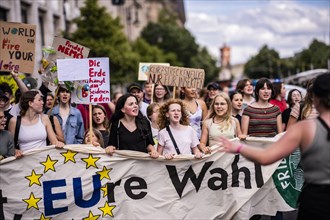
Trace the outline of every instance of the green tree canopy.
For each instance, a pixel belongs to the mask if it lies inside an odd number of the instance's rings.
[[[156,46],[162,50],[163,50],[165,54],[173,53],[176,54],[176,60],[173,60],[170,62],[171,66],[178,66],[192,68],[197,68],[204,69],[206,74],[206,82],[214,80],[218,77],[219,70],[216,66],[216,61],[208,52],[205,48],[200,48],[198,44],[195,41],[195,39],[187,29],[178,26],[175,21],[175,16],[169,13],[164,10],[160,15],[158,23],[149,23],[144,29],[141,34],[141,37],[146,40],[150,44]]]
[[[278,67],[280,60],[278,52],[272,49],[269,49],[267,45],[264,45],[259,51],[257,55],[256,56],[251,58],[246,64],[244,69],[245,73],[249,78],[253,79],[257,79],[262,77],[271,78],[278,78],[279,76]]]
[[[124,34],[118,18],[114,19],[107,13],[105,8],[98,5],[97,1],[93,0],[86,0],[85,5],[81,10],[81,16],[74,21],[77,25],[77,30],[69,36],[69,39],[80,44],[90,48],[90,52],[89,57],[110,57],[111,83],[116,84],[126,82],[133,79],[133,73],[136,78],[136,74],[139,57],[137,53],[133,52],[130,43]]]

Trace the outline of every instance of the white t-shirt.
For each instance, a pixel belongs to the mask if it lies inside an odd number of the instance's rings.
[[[175,129],[170,126],[171,131],[174,138],[176,142],[181,154],[192,154],[192,149],[195,147],[200,143],[198,139],[197,135],[194,129],[190,126],[184,126],[184,129],[178,129],[180,130]],[[173,143],[165,127],[164,129],[160,130],[158,136],[158,143],[165,148],[163,150],[163,155],[168,154],[177,154]]]

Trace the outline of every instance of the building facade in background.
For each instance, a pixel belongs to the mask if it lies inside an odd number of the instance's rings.
[[[53,41],[53,36],[61,36],[63,32],[73,32],[76,28],[72,22],[73,19],[80,16],[80,8],[84,6],[84,0],[0,0],[0,20],[10,22],[15,22],[33,24],[37,25],[36,48],[36,60],[41,60],[42,56],[42,48],[45,46],[51,46]],[[185,19],[184,3],[183,0],[102,0],[98,0],[98,4],[105,7],[110,15],[114,18],[119,17],[123,27],[123,31],[129,40],[133,41],[138,37],[145,26],[150,22],[156,22],[159,14],[163,8],[178,14],[177,24],[184,27]],[[35,73],[39,67],[36,63],[35,68]]]

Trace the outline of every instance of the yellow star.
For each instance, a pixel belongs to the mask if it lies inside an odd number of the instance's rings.
[[[89,211],[89,216],[82,219],[85,220],[96,220],[101,216],[99,215],[95,215],[95,217],[91,211]]]
[[[95,172],[100,175],[100,180],[104,179],[102,178],[106,178],[110,180],[111,180],[109,176],[109,172],[113,169],[111,168],[107,169],[104,165],[103,168],[103,170],[101,171]]]
[[[30,176],[28,176],[24,177],[30,181],[29,186],[32,186],[34,184],[41,186],[41,184],[39,180],[41,178],[42,174],[36,174],[34,170],[33,169]]]
[[[95,163],[101,158],[99,157],[93,157],[92,153],[91,155],[90,153],[88,158],[84,158],[80,159],[83,160],[86,164],[86,169],[87,169],[92,166],[96,168],[98,168],[96,164]]]
[[[73,161],[71,162],[76,163],[74,156],[78,153],[70,150],[66,150],[68,151],[66,152],[61,153],[62,156],[66,158],[65,159],[64,164],[68,162],[69,161]]]
[[[52,218],[51,217],[47,218],[45,217],[43,213],[42,213],[40,217],[40,220],[51,220]]]
[[[110,215],[108,216],[114,217],[112,211],[116,206],[115,205],[111,206],[110,207],[106,201],[105,204],[103,207],[99,208],[97,208],[103,212],[102,217],[106,216],[104,215]]]
[[[51,160],[50,156],[48,154],[47,156],[47,160],[45,162],[41,162],[42,165],[45,166],[44,173],[45,173],[49,170],[53,170],[55,172],[54,164],[55,165],[58,161],[59,160]]]
[[[39,208],[37,204],[41,199],[42,198],[35,198],[33,193],[31,192],[29,199],[24,199],[22,200],[28,204],[27,209],[27,210],[33,207],[38,210],[39,210]]]
[[[102,188],[101,186],[101,190],[103,191],[103,197],[106,197],[108,193],[107,186],[107,184],[105,184]]]

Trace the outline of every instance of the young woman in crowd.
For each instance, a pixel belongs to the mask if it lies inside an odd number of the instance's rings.
[[[255,97],[256,101],[244,109],[242,117],[242,131],[243,135],[248,135],[258,137],[273,137],[283,131],[281,113],[279,107],[275,105],[270,104],[269,101],[272,95],[273,91],[272,83],[266,78],[262,78],[256,83],[255,90]]]
[[[196,99],[196,89],[194,88],[182,87],[180,97],[182,100],[188,113],[190,124],[190,126],[192,126],[196,132],[199,139],[201,138],[201,125],[208,112],[205,102],[199,99]]]
[[[152,102],[147,108],[147,116],[150,122],[151,126],[152,136],[155,144],[154,146],[157,151],[158,141],[158,135],[159,131],[158,118],[160,105],[158,103]]]
[[[329,167],[330,156],[330,89],[329,85],[330,81],[330,74],[326,73],[317,77],[312,88],[313,102],[315,107],[321,115],[316,119],[304,120],[294,125],[288,129],[281,139],[266,148],[262,148],[244,145],[245,144],[231,142],[225,138],[221,138],[223,148],[222,151],[232,153],[239,153],[250,160],[254,161],[263,165],[271,164],[289,155],[299,147],[302,153],[301,160],[301,164],[304,171],[304,185],[299,199],[297,219],[301,220],[318,219],[328,219],[330,215],[330,211],[329,206],[330,202],[330,198],[329,194],[330,190],[330,165]]]
[[[63,147],[65,143],[58,141],[54,132],[50,121],[47,115],[42,114],[43,112],[43,98],[38,91],[28,91],[23,93],[20,100],[20,104],[21,110],[20,115],[17,119],[13,117],[10,121],[9,126],[9,130],[12,134],[17,135],[17,140],[16,147],[17,148],[15,155],[17,157],[21,157],[23,152],[35,148],[42,147],[47,145],[46,140],[48,136],[50,143],[58,147]],[[16,123],[18,119],[22,122]]]
[[[54,107],[51,113],[51,115],[52,115],[56,116],[60,123],[64,136],[66,144],[80,144],[83,142],[84,130],[83,118],[80,112],[77,108],[71,106],[70,104],[71,94],[68,89],[64,86],[59,86],[58,97],[59,101],[58,99],[59,104]]]
[[[150,123],[147,118],[143,116],[139,109],[138,101],[136,96],[129,94],[125,94],[118,99],[116,106],[115,112],[111,119],[110,133],[110,137],[109,141],[107,145],[106,152],[111,155],[117,150],[130,150],[142,152],[149,153],[152,158],[157,158],[158,154],[154,147],[154,143],[151,132]]]
[[[97,106],[93,106],[92,116],[93,122],[93,128],[98,130],[102,135],[104,143],[108,143],[109,141],[110,134],[109,127],[109,122],[106,111],[103,106],[99,105],[95,105]]]
[[[243,100],[243,96],[240,92],[236,91],[235,91],[230,94],[230,98],[232,105],[232,116],[238,119],[238,120],[241,126],[241,118],[242,110]]]
[[[94,128],[92,129],[93,131],[91,136],[90,134],[90,130],[86,130],[84,135],[84,139],[83,144],[92,144],[94,146],[104,148],[104,141],[102,135],[100,131]]]
[[[51,108],[53,105],[54,99],[54,95],[52,93],[48,93],[46,99],[46,101],[44,109],[44,113],[47,113],[50,108],[51,110]]]
[[[5,130],[6,120],[6,118],[4,114],[4,111],[0,109],[0,150],[0,160],[7,157],[14,156],[15,154],[15,150],[13,137],[11,133],[9,131]]]
[[[289,108],[288,108],[282,112],[282,117],[283,129],[285,132],[287,124],[289,120],[290,114],[292,109],[296,103],[300,103],[302,100],[302,96],[301,92],[297,89],[291,89],[288,94],[288,98],[287,103],[288,101]]]
[[[287,129],[293,125],[294,124],[301,120],[309,119],[313,119],[317,118],[319,114],[314,105],[313,102],[312,90],[314,79],[310,80],[307,86],[307,92],[305,96],[304,101],[303,103],[297,103],[294,105],[290,114],[289,120],[287,125]]]
[[[170,100],[170,92],[167,86],[166,86],[159,84],[155,84],[154,86],[153,101],[161,104],[165,103],[169,98]]]
[[[284,83],[280,82],[274,82],[272,83],[273,87],[274,94],[272,94],[272,98],[269,102],[269,103],[277,106],[280,108],[281,114],[286,108],[287,110],[287,103],[285,99],[286,93],[286,91]]]
[[[205,153],[210,153],[210,149],[206,146],[208,141],[210,147],[219,143],[219,137],[224,136],[231,139],[237,137],[241,137],[242,133],[241,132],[239,121],[231,115],[232,109],[232,105],[229,98],[227,94],[223,92],[221,92],[214,98],[211,104],[210,108],[209,113],[206,119],[203,123],[202,134],[200,144],[200,149]]]
[[[182,101],[175,99],[171,99],[166,102],[160,107],[159,118],[158,122],[160,130],[158,136],[158,145],[157,150],[159,154],[164,155],[166,159],[173,159],[174,156],[180,154],[194,154],[196,158],[201,158],[202,154],[198,148],[199,142],[197,135],[194,129],[189,125],[189,121],[188,117],[187,112]]]
[[[253,96],[253,88],[252,81],[249,79],[243,79],[239,81],[236,86],[236,91],[242,93],[243,97],[243,104],[242,109],[243,111],[246,107],[254,102],[255,102],[255,98]]]

